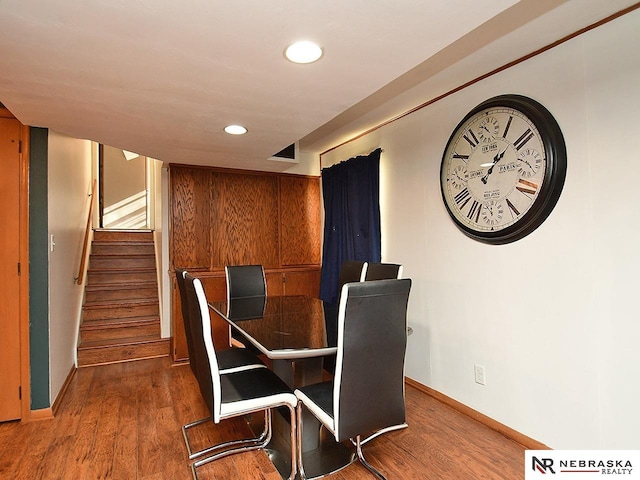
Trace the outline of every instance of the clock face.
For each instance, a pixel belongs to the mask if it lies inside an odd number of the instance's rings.
[[[563,186],[566,170],[566,147],[559,127],[549,112],[540,104],[526,97],[515,95],[504,95],[484,102],[470,112],[455,129],[445,149],[441,166],[441,185],[444,202],[454,222],[468,236],[487,243],[507,243],[523,237],[539,226],[555,206]]]

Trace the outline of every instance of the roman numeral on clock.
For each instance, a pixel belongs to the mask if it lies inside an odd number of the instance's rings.
[[[531,131],[531,129],[527,129],[514,143],[514,147],[519,151],[534,135]]]
[[[509,116],[509,118],[505,127],[504,133],[503,134],[503,138],[507,139],[506,138],[507,134],[511,125],[513,118],[512,116]]]
[[[506,202],[509,208],[516,217],[520,215],[520,213],[512,202],[507,198],[506,197]]]
[[[535,195],[536,192],[538,188],[538,185],[529,181],[522,179],[520,179],[518,183],[516,185],[516,189],[524,194]]]
[[[469,159],[469,155],[466,155],[454,153],[453,155],[452,153],[452,158],[460,159],[466,161]]]
[[[469,136],[466,135],[468,134],[463,135],[463,138],[469,143],[472,148],[475,148],[479,142],[477,138],[471,129],[469,129],[468,132]],[[471,138],[468,137],[470,136]]]
[[[476,200],[474,200],[469,211],[466,217],[472,220],[474,220],[477,224],[479,221],[479,217],[481,209],[481,204]],[[475,215],[475,219],[473,218]]]
[[[454,197],[454,199],[459,208],[460,209],[464,208],[464,206],[468,203],[471,198],[470,192],[469,192],[467,188],[465,188]]]

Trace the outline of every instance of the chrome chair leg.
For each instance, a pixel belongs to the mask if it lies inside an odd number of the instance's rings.
[[[298,450],[297,441],[299,437],[298,432],[298,424],[296,423],[298,419],[295,408],[289,407],[290,415],[290,421],[291,429],[290,433],[291,455],[291,471],[290,476],[288,480],[295,480],[297,472],[297,466],[298,466],[296,461],[298,456],[297,454]]]
[[[204,418],[186,425],[182,426],[182,431],[188,453],[188,457],[190,461],[207,454],[222,449],[227,449],[241,445],[247,444],[251,445],[256,444],[263,444],[265,439],[268,434],[270,435],[269,429],[271,420],[270,415],[270,411],[265,411],[265,427],[260,436],[255,438],[235,440],[214,445],[198,451],[193,452],[188,437],[187,430],[192,427],[205,423],[209,421],[213,421],[211,417]]]
[[[263,448],[268,444],[271,439],[272,434],[271,423],[271,416],[269,411],[266,421],[266,425],[268,433],[261,443],[255,443],[225,450],[217,453],[196,461],[191,464],[192,476],[194,480],[198,480],[197,472],[197,468],[208,463],[233,454],[240,453]],[[236,441],[232,442],[226,442],[225,446],[235,445],[243,443],[242,441]],[[245,440],[244,443],[248,443]],[[222,443],[219,447],[223,445]]]
[[[362,443],[358,435],[355,442],[357,455],[361,463],[380,480],[387,480],[379,471],[366,461],[363,455],[362,448]]]
[[[187,432],[187,430],[191,428],[205,423],[213,420],[212,417],[207,417],[201,419],[182,426],[182,432],[185,443],[188,453],[189,461],[196,457],[200,455],[200,452],[194,452],[192,451]]]
[[[272,434],[272,427],[271,410],[265,410],[265,431],[261,434],[259,443],[254,439],[251,444],[249,440],[230,442],[214,447],[217,449],[224,445],[227,446],[245,443],[246,445],[222,451],[194,462],[191,465],[192,476],[193,480],[198,480],[197,472],[197,468],[211,462],[230,455],[264,448],[271,440]],[[297,459],[296,438],[297,438],[296,417],[295,411],[292,407],[288,406],[290,411],[291,431],[291,472],[288,480],[295,480],[297,470],[296,457]]]
[[[404,423],[384,428],[377,431],[371,435],[361,440],[360,445],[364,445],[371,440],[372,440],[382,434],[397,430],[403,429],[408,427],[408,423]],[[355,441],[351,440],[354,445],[355,445]]]
[[[297,437],[296,441],[297,459],[297,467],[299,475],[301,480],[305,480],[307,479],[303,464],[302,455],[302,437],[303,433],[302,412],[302,403],[300,400],[297,405],[296,411],[297,423]]]

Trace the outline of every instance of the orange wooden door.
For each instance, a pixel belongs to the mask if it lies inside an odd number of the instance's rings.
[[[16,119],[0,118],[0,421],[19,419],[21,415],[20,388],[20,317],[19,312],[20,296],[18,268],[20,248],[20,189],[20,168],[19,145],[21,126]]]

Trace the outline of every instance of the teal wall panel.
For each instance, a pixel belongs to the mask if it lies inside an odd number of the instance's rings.
[[[49,360],[49,309],[48,252],[48,129],[30,127],[29,214],[29,285],[30,291],[29,306],[30,328],[31,410],[45,409],[51,406],[50,395]]]

